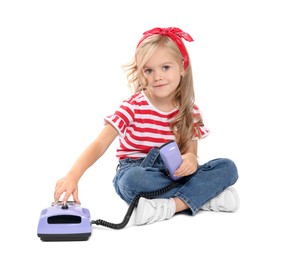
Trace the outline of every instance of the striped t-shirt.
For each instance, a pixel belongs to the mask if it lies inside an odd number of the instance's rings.
[[[155,147],[159,147],[170,140],[174,140],[175,138],[169,126],[170,125],[170,121],[178,112],[177,108],[169,112],[163,112],[154,107],[150,102],[143,91],[133,95],[128,99],[123,101],[118,110],[112,115],[105,117],[105,123],[110,123],[116,128],[120,136],[119,145],[116,155],[119,159],[130,158],[139,158],[147,155],[151,148]],[[207,128],[202,125],[199,129],[203,137],[207,136],[209,132]],[[200,113],[199,109],[195,104],[193,114],[193,119]],[[195,128],[198,122],[194,122]],[[197,132],[194,138],[197,139]]]

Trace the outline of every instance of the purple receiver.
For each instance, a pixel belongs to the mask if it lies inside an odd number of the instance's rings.
[[[182,177],[178,177],[174,176],[174,172],[178,169],[182,162],[182,159],[178,146],[175,141],[168,141],[170,142],[166,143],[159,148],[160,155],[166,166],[169,172],[170,178],[175,181],[181,178]]]

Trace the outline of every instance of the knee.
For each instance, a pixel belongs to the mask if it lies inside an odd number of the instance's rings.
[[[205,164],[205,170],[208,171],[210,170],[211,171],[213,170],[218,173],[218,175],[226,179],[229,181],[230,185],[234,184],[238,178],[238,171],[235,163],[231,160],[227,158],[217,158],[219,159],[215,159]]]
[[[235,183],[237,181],[238,177],[238,172],[236,164],[231,160],[227,158],[223,158],[222,160],[221,158],[221,162],[224,168],[225,172],[228,176],[229,180],[230,178],[231,185]]]
[[[118,182],[119,186],[129,188],[133,188],[138,187],[141,182],[143,182],[143,175],[145,171],[146,170],[142,167],[140,166],[136,166],[127,170],[123,175]]]
[[[141,187],[139,187],[139,185],[143,170],[143,168],[138,166],[134,166],[129,169],[124,170],[120,173],[120,177],[116,178],[113,183],[115,189],[117,193],[124,200],[128,203],[131,203],[135,196],[141,191]]]

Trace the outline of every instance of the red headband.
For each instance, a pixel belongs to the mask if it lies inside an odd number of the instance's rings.
[[[181,38],[185,39],[187,41],[191,42],[194,40],[193,39],[189,34],[184,32],[180,29],[175,27],[169,27],[167,28],[155,28],[150,30],[143,33],[144,36],[142,38],[139,42],[137,46],[138,47],[141,43],[144,40],[148,37],[157,34],[168,36],[173,40],[178,47],[182,55],[184,62],[184,69],[186,70],[189,64],[189,60],[187,51],[186,50],[185,46]]]

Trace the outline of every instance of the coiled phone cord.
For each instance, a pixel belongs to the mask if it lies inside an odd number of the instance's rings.
[[[161,189],[155,191],[149,192],[142,192],[140,193],[134,198],[127,211],[122,222],[117,224],[113,223],[103,220],[100,219],[91,221],[91,224],[99,225],[114,229],[121,229],[125,227],[128,223],[134,209],[138,204],[140,197],[144,197],[148,199],[151,199],[163,194],[171,190],[179,185],[179,183],[177,182],[173,182]]]

